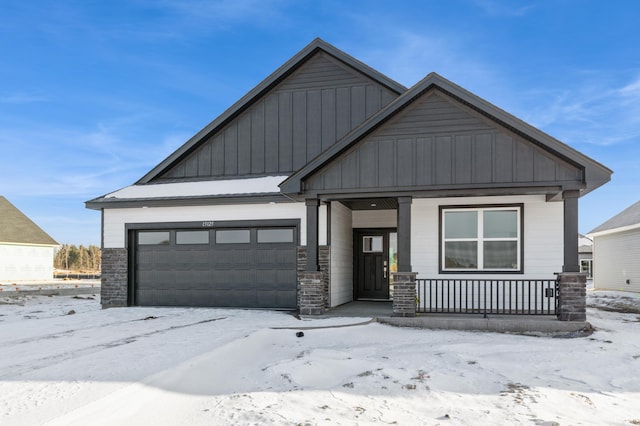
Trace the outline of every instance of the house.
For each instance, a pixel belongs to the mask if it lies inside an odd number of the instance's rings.
[[[147,305],[217,306],[298,309],[303,313],[316,314],[354,300],[393,300],[393,315],[412,316],[417,312],[462,310],[468,312],[489,308],[492,312],[523,313],[524,298],[534,312],[556,313],[556,272],[566,277],[568,293],[562,300],[568,308],[564,319],[584,317],[584,282],[578,275],[578,198],[610,180],[611,170],[433,72],[409,89],[320,39],[314,40],[133,185],[86,202],[87,207],[102,211],[103,237],[102,302],[104,306]]]
[[[580,272],[587,274],[588,279],[592,278],[593,249],[593,240],[586,236],[579,233],[578,238],[578,257],[580,264]]]
[[[0,196],[0,281],[9,281],[51,280],[53,276],[53,268],[54,250],[59,244],[3,196]]]
[[[594,287],[598,289],[605,289],[640,292],[640,200],[594,229],[587,234],[593,239],[594,255],[593,253],[593,275]]]

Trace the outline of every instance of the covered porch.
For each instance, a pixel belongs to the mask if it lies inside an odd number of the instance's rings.
[[[612,172],[598,163],[439,76],[431,74],[280,184],[280,192],[293,199],[306,202],[306,264],[299,274],[300,308],[303,314],[324,314],[326,310],[360,298],[358,253],[359,247],[372,248],[368,254],[375,255],[374,241],[356,241],[353,207],[361,200],[392,200],[395,204],[392,210],[397,244],[397,267],[392,271],[383,239],[381,259],[367,260],[383,277],[379,298],[392,298],[392,316],[410,318],[424,315],[530,315],[555,316],[562,321],[584,321],[586,316],[586,276],[580,273],[578,258],[578,199],[608,181]],[[319,209],[321,205],[330,208],[326,247],[319,247]],[[345,222],[333,223],[334,204],[347,208]],[[321,249],[330,252],[330,264],[321,269],[318,256]],[[374,232],[371,223],[361,225]]]
[[[555,251],[564,254],[563,264],[553,268],[542,268],[543,274],[524,274],[524,267],[520,267],[520,273],[480,275],[446,274],[434,267],[439,259],[431,259],[431,267],[420,260],[417,270],[412,265],[412,259],[422,255],[421,243],[412,240],[424,240],[424,230],[419,229],[425,215],[425,208],[413,205],[425,202],[410,196],[378,198],[347,198],[343,197],[307,200],[307,240],[305,266],[299,271],[300,313],[307,315],[331,315],[343,313],[344,309],[357,310],[365,306],[377,312],[376,317],[405,317],[451,315],[466,317],[479,316],[484,319],[497,316],[545,317],[567,321],[585,321],[583,276],[578,272],[577,248],[571,249],[578,241],[571,236],[577,235],[577,199],[572,192],[566,192],[558,202],[536,194],[536,204],[559,206],[564,216],[561,226],[560,247]],[[440,225],[435,225],[428,230],[432,242],[424,244],[437,246],[434,252],[437,257]],[[319,229],[327,232],[326,245],[319,245]],[[523,205],[522,209],[540,208],[531,202]],[[451,200],[443,198],[429,201],[433,205]],[[320,225],[321,219],[327,219],[327,226]],[[426,217],[424,221],[434,222],[433,218]],[[322,205],[326,212],[318,214]],[[379,242],[372,239],[381,234]],[[346,215],[348,220],[336,219]],[[527,226],[535,232],[535,227]]]

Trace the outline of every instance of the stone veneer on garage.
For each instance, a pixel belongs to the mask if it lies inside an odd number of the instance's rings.
[[[127,306],[128,280],[128,252],[126,248],[102,248],[102,255],[101,290],[101,303],[103,308]]]
[[[323,273],[322,280],[322,291],[325,309],[330,307],[329,289],[330,277],[330,246],[318,246],[318,259],[320,271]],[[298,283],[297,292],[298,290],[298,307],[301,308],[302,306],[300,298],[301,293],[300,282],[300,273],[305,272],[305,268],[307,263],[307,253],[306,246],[298,246],[297,251],[297,261]]]

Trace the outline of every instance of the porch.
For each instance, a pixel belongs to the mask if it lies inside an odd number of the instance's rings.
[[[392,273],[394,283],[393,300],[366,301],[356,300],[331,308],[325,307],[325,294],[326,287],[321,273],[304,273],[299,273],[301,298],[306,309],[301,309],[302,315],[335,316],[398,317],[409,318],[432,316],[454,315],[464,321],[474,317],[479,317],[483,319],[508,317],[533,318],[538,317],[571,322],[586,323],[586,275],[578,273],[562,273],[555,279],[416,279],[416,272],[398,272]]]
[[[571,337],[576,337],[590,333],[591,329],[590,323],[586,321],[558,321],[555,315],[522,316],[518,315],[442,313],[417,313],[415,317],[393,317],[393,301],[353,301],[327,310],[324,314],[311,316],[315,319],[343,317],[344,318],[366,318],[381,323],[401,327],[407,327],[439,330],[480,331],[510,333],[518,333],[532,335],[551,335]]]
[[[365,199],[356,203],[355,199],[325,200],[320,222],[319,200],[307,201],[307,242],[303,259],[299,256],[298,272],[301,313],[319,315],[351,301],[372,299],[393,300],[391,312],[394,317],[413,317],[425,314],[456,314],[488,316],[503,315],[545,316],[563,321],[585,321],[584,298],[586,289],[577,274],[577,253],[568,249],[569,236],[578,226],[562,219],[577,213],[573,198],[567,196],[561,204],[552,202],[543,195],[500,196],[500,204],[494,197],[438,198],[415,199],[408,197]],[[499,241],[492,237],[483,242],[467,241],[446,244],[444,236],[449,235],[444,220],[451,211],[471,217],[474,232],[479,228],[487,235],[512,235],[511,240]]]

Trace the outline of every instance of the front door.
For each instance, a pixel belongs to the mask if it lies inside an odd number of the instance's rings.
[[[355,229],[354,233],[355,251],[355,299],[373,299],[388,300],[390,296],[390,272],[395,270],[394,266],[398,260],[395,255],[396,249],[396,230],[381,230]]]

